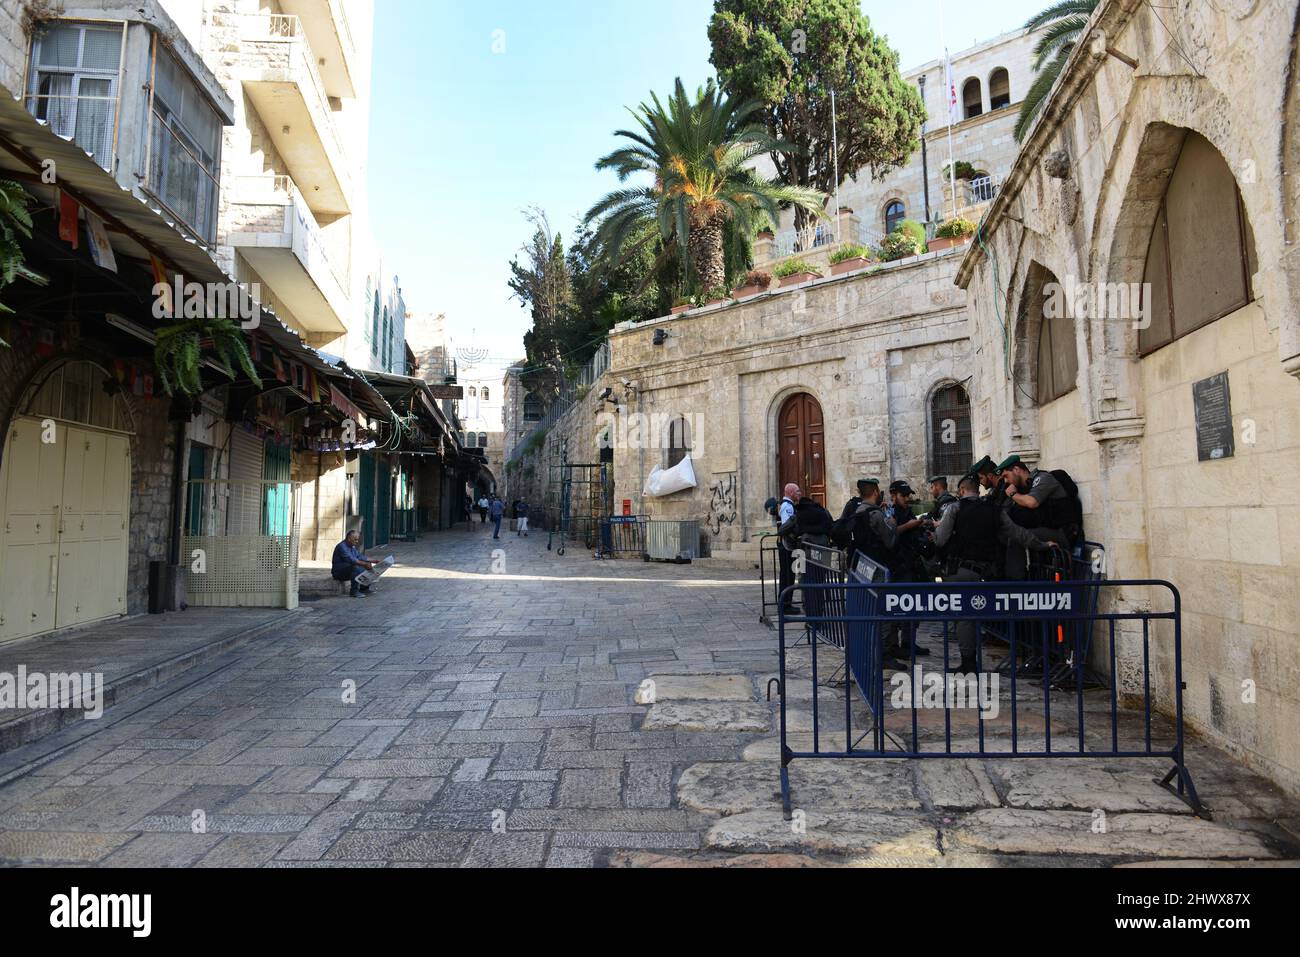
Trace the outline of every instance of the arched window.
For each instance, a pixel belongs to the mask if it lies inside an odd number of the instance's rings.
[[[906,217],[906,208],[904,204],[901,200],[893,200],[888,203],[885,209],[885,231],[887,235],[893,233],[904,220]]]
[[[468,390],[468,397],[472,399],[477,398],[478,394],[477,389],[478,388],[470,386]]]
[[[1040,408],[1076,391],[1079,368],[1074,319],[1070,317],[1068,308],[1048,308],[1050,294],[1044,293],[1041,301],[1036,306],[1043,315],[1039,328],[1036,357],[1037,401]]]
[[[479,433],[478,448],[486,450],[489,446],[488,437],[487,433]]]
[[[121,433],[134,433],[134,427],[123,395],[125,387],[99,367],[85,361],[70,361],[46,373],[44,378],[28,387],[27,399],[18,407],[21,413],[34,417],[55,419]]]
[[[1147,258],[1144,291],[1149,292],[1150,325],[1140,333],[1140,352],[1145,356],[1246,305],[1254,298],[1250,280],[1257,268],[1254,239],[1233,173],[1215,147],[1199,134],[1188,132],[1158,214]]]
[[[680,464],[690,453],[692,449],[692,443],[689,424],[684,417],[679,417],[670,424],[668,434],[668,446],[667,467],[671,469]]]
[[[1010,88],[1009,73],[1007,69],[999,67],[992,72],[989,79],[990,103],[990,110],[995,111],[1008,107],[1012,103]]]
[[[485,402],[489,401],[490,392],[488,388],[484,387],[481,392],[481,399]]]
[[[524,422],[540,422],[544,416],[544,408],[541,400],[536,394],[530,393],[524,398]]]
[[[372,278],[368,276],[366,281],[365,304],[365,311],[362,324],[366,340],[373,343],[373,331],[369,320],[374,296],[373,282]]]
[[[471,449],[477,448],[478,436],[474,433],[468,433],[466,436],[466,448]]]
[[[968,470],[973,459],[973,449],[970,400],[964,388],[956,384],[937,389],[931,400],[931,450],[930,473],[937,476],[961,476]]]
[[[963,94],[964,116],[968,119],[980,116],[983,112],[982,86],[978,78],[971,78],[963,85]]]

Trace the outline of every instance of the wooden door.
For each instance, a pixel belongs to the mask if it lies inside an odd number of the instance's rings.
[[[808,394],[800,394],[790,398],[783,406],[778,422],[780,461],[779,470],[781,491],[790,483],[800,486],[805,495],[826,507],[825,430],[823,412],[818,401]]]

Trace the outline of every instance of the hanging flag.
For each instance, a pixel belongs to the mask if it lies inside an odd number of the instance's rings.
[[[60,239],[71,244],[74,250],[79,249],[80,230],[79,225],[80,211],[81,207],[77,200],[63,190],[59,190],[59,206],[60,214],[58,232]]]
[[[155,289],[159,290],[158,298],[160,302],[162,315],[157,318],[171,318],[175,316],[175,305],[172,293],[172,287],[168,280],[162,263],[156,256],[150,255],[150,261],[155,283]]]
[[[88,209],[86,213],[87,227],[87,235],[93,260],[99,267],[115,273],[117,269],[115,254],[110,242],[106,226],[102,219]]]
[[[951,58],[947,49],[945,49],[945,76],[949,99],[949,107],[948,126],[953,125],[961,120],[958,110],[958,98]]]
[[[37,338],[35,346],[35,350],[38,355],[43,358],[48,358],[54,355],[56,351],[55,333],[53,329],[42,328],[37,331]]]

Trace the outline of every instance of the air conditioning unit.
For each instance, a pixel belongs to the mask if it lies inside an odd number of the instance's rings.
[[[695,521],[650,521],[647,525],[646,541],[648,560],[681,563],[695,561],[698,557],[700,537],[699,523]]]

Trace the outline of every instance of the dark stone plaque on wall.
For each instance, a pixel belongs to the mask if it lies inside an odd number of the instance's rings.
[[[1207,462],[1235,457],[1235,434],[1231,402],[1229,374],[1225,372],[1193,384],[1199,462]]]

